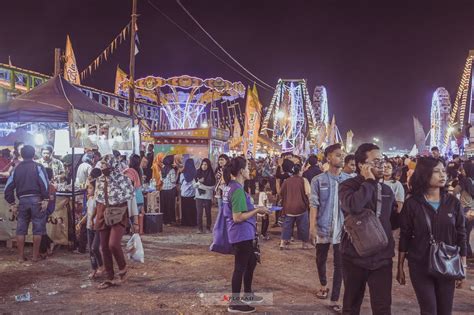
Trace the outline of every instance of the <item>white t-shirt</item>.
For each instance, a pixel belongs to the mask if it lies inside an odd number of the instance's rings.
[[[87,179],[90,174],[92,169],[94,169],[91,167],[93,166],[88,163],[82,162],[77,169],[76,181],[76,185],[82,185],[86,183]]]
[[[405,200],[405,192],[402,184],[398,181],[388,180],[390,181],[384,181],[384,185],[385,184],[391,188],[395,196],[395,201],[400,202],[404,202]]]
[[[94,210],[96,206],[96,203],[94,198],[89,198],[87,201],[87,218],[86,225],[87,229],[92,229],[92,218]]]

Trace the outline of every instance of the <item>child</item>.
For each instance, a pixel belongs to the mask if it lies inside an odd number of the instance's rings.
[[[87,235],[90,257],[91,262],[92,272],[89,276],[90,279],[95,279],[103,275],[105,271],[102,258],[100,251],[100,242],[99,233],[94,230],[96,212],[95,193],[95,180],[88,184],[87,191],[87,215],[85,216],[86,220]]]
[[[263,189],[260,190],[259,195],[259,201],[258,206],[266,206],[269,204],[268,199],[268,197],[272,195],[272,191],[270,186],[267,180],[263,179],[261,182],[262,186]],[[263,240],[269,240],[270,238],[268,234],[269,220],[269,215],[267,214],[258,214],[258,215],[261,219],[262,222],[261,235],[263,238]]]
[[[53,175],[53,170],[50,168],[45,168],[48,177],[49,185],[48,190],[49,188],[49,202],[46,210],[48,218],[54,211],[55,209],[55,197],[56,189],[54,184]],[[54,244],[47,234],[42,235],[40,246],[40,254],[42,259],[44,259],[53,252]]]

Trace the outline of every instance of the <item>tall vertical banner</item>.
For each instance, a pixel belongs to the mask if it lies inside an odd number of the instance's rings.
[[[346,146],[346,152],[350,152],[352,151],[353,143],[353,134],[352,130],[349,130],[346,134],[346,143],[345,148]]]
[[[419,152],[421,153],[426,150],[425,139],[425,133],[421,123],[420,122],[416,117],[413,117],[414,126],[415,142]]]
[[[337,135],[336,124],[335,115],[333,115],[331,124],[329,128],[328,144],[331,145],[337,143]]]
[[[120,87],[120,83],[121,83],[127,79],[127,74],[118,66],[117,66],[115,82],[115,87],[114,92],[115,94],[119,94]]]
[[[72,44],[68,34],[67,37],[65,55],[64,78],[71,83],[76,84],[81,84],[80,79],[80,77],[72,45]]]
[[[250,156],[255,157],[257,145],[260,126],[261,116],[261,112],[262,106],[259,100],[257,89],[255,83],[253,88],[248,87],[247,91],[247,95],[245,113],[245,123],[243,137],[243,153],[248,157]]]

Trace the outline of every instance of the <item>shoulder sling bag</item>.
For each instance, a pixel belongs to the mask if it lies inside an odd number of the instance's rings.
[[[383,249],[388,245],[388,238],[379,219],[382,208],[382,187],[379,182],[377,185],[377,194],[376,213],[371,209],[364,208],[360,214],[351,214],[346,217],[344,223],[344,228],[347,234],[358,255],[362,257],[367,257],[373,255]]]
[[[105,178],[104,189],[105,202],[106,207],[104,215],[105,224],[108,226],[112,226],[117,224],[121,222],[125,213],[128,209],[127,203],[123,206],[113,206],[109,205],[108,186],[108,180],[106,176]]]
[[[465,272],[459,252],[459,248],[456,246],[448,245],[441,241],[436,241],[433,235],[431,220],[425,208],[423,207],[424,214],[430,235],[430,246],[428,268],[428,273],[435,277],[456,280],[460,280],[465,278]]]

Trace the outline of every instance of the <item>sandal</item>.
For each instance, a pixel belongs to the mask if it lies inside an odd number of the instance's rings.
[[[110,280],[107,280],[103,282],[97,287],[100,290],[106,289],[110,287],[117,286],[117,284]]]
[[[121,282],[124,282],[128,277],[127,278],[128,270],[129,269],[125,269],[125,270],[120,271],[116,274],[119,276]]]
[[[323,289],[322,288],[316,293],[316,297],[320,299],[326,299],[328,298],[329,288]]]

